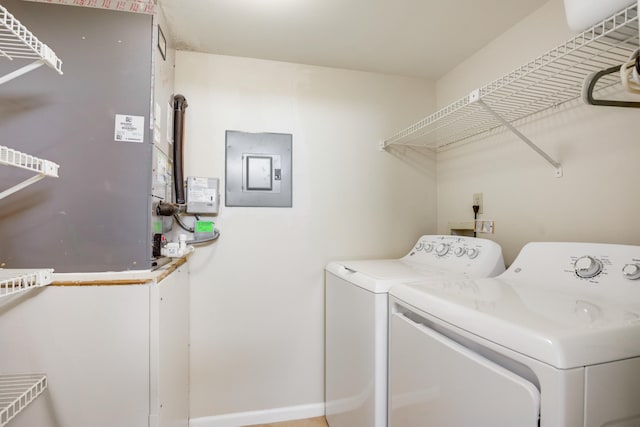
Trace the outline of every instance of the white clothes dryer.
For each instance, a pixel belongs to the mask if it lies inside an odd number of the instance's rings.
[[[640,246],[575,243],[530,243],[524,247],[508,270],[496,278],[471,280],[430,279],[395,286],[390,289],[389,423],[390,427],[606,427],[640,427]]]
[[[496,276],[505,270],[500,246],[489,240],[458,236],[432,236],[421,237],[409,253],[401,259],[386,260],[342,261],[329,263],[326,268],[325,359],[325,385],[326,417],[330,427],[387,427],[388,291],[393,284],[423,279],[427,277],[448,277],[467,278]]]

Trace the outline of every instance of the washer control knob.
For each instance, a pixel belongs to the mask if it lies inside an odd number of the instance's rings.
[[[474,259],[479,255],[479,250],[475,248],[468,248],[467,251],[466,251],[469,258]]]
[[[466,252],[466,250],[462,247],[456,247],[454,250],[454,254],[458,257],[459,257],[463,256]]]
[[[435,249],[438,256],[443,256],[447,254],[449,250],[449,246],[448,245],[444,243],[441,243],[437,245]]]
[[[603,267],[602,262],[597,259],[590,256],[584,256],[577,259],[574,264],[576,275],[582,278],[592,278],[598,275],[602,271]]]
[[[424,246],[424,251],[427,252],[427,253],[432,251],[433,249],[433,244],[429,243],[426,243]]]
[[[420,242],[416,245],[415,250],[417,251],[421,251],[423,249],[424,245],[422,242]]]
[[[634,263],[632,264],[627,264],[623,267],[622,272],[624,277],[630,280],[635,280],[640,279],[640,264]]]

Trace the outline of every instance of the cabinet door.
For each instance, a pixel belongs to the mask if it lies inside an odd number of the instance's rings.
[[[416,323],[399,313],[393,313],[390,326],[390,427],[417,427],[432,426],[445,427],[476,427],[480,426],[503,427],[537,427],[540,404],[540,393],[534,385],[504,368],[482,357],[459,344],[421,324]]]
[[[44,393],[8,424],[9,427],[146,427],[149,410],[149,285],[125,285],[121,286],[50,286],[4,300],[0,305],[0,373],[41,372],[47,374],[48,386]]]
[[[158,335],[157,356],[158,366],[157,371],[158,399],[157,406],[159,427],[187,427],[189,412],[189,280],[188,265],[184,264],[158,284]]]

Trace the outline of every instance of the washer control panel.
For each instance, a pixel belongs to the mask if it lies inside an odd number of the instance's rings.
[[[432,254],[438,257],[454,256],[460,258],[473,260],[477,258],[482,251],[483,246],[491,245],[496,243],[483,239],[459,236],[424,236],[416,244],[412,252],[413,256],[420,253]]]
[[[477,278],[489,275],[494,276],[504,271],[504,264],[500,246],[495,242],[485,239],[463,236],[441,235],[427,235],[420,238],[408,255],[402,258],[408,262],[425,265],[434,266],[441,269],[466,273],[470,276],[477,274]]]

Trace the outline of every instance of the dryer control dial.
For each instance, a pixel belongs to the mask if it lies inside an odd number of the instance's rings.
[[[640,279],[640,264],[634,263],[632,264],[627,264],[623,267],[622,272],[624,277],[630,280],[635,280]]]
[[[424,247],[424,245],[421,241],[420,244],[419,242],[415,248],[416,251],[421,251]]]
[[[444,243],[441,243],[437,245],[435,250],[438,256],[443,256],[447,254],[449,250],[449,246],[448,245]]]
[[[598,275],[602,271],[603,267],[602,262],[595,258],[590,256],[584,256],[577,259],[574,264],[576,275],[582,278],[592,278]]]
[[[424,251],[427,252],[427,253],[432,251],[433,249],[433,244],[429,243],[426,243],[424,246]]]
[[[461,247],[456,247],[454,250],[454,254],[458,257],[459,257],[463,256],[466,252],[465,248]]]

